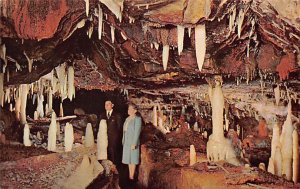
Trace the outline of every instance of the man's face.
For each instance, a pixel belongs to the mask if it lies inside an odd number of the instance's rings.
[[[105,110],[108,111],[112,110],[113,106],[114,106],[111,101],[106,101],[105,104]]]

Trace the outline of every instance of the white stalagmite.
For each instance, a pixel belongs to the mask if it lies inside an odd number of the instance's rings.
[[[32,70],[33,60],[34,59],[30,59],[24,50],[24,54],[27,60],[28,64],[28,70],[30,74]]]
[[[279,127],[277,121],[273,127],[273,132],[271,144],[271,156],[274,160],[276,148],[279,147],[280,147],[280,140],[279,142],[280,132]]]
[[[94,146],[94,137],[91,123],[88,123],[86,128],[85,137],[85,143],[84,143],[86,147],[89,147]]]
[[[55,151],[56,149],[56,134],[57,130],[56,121],[56,115],[54,111],[52,113],[50,127],[49,125],[48,136],[48,145],[47,147],[48,151]]]
[[[282,127],[282,133],[280,137],[281,148],[282,160],[282,174],[285,174],[287,179],[288,180],[292,180],[292,161],[293,153],[292,155],[293,143],[292,136],[293,132],[293,128],[291,116],[292,116],[291,109],[292,109],[291,104],[291,99],[288,104],[288,112],[287,117]]]
[[[103,14],[102,9],[99,3],[98,8],[98,38],[100,41],[102,36],[102,32],[103,18]]]
[[[31,146],[31,142],[29,137],[30,133],[30,130],[28,124],[25,124],[24,129],[23,138],[23,142],[24,146]]]
[[[116,17],[121,23],[122,18],[123,2],[123,0],[101,0],[99,1],[107,6],[107,7]]]
[[[74,139],[74,135],[73,128],[72,124],[71,124],[68,122],[67,122],[65,127],[64,134],[64,138],[65,152],[68,152],[72,150]]]
[[[178,54],[180,55],[183,49],[184,39],[184,33],[185,29],[184,26],[178,25],[177,26],[177,36],[178,50]]]
[[[39,116],[38,117],[38,112],[36,110],[34,113],[34,120],[38,120]]]
[[[190,166],[194,165],[197,161],[197,157],[194,145],[190,145]]]
[[[299,166],[299,148],[298,137],[298,133],[296,129],[293,132],[293,166],[292,164],[293,170],[293,175],[292,179],[294,183],[298,183],[299,169],[298,170]]]
[[[246,12],[242,9],[239,10],[238,21],[237,19],[238,25],[237,23],[238,31],[238,36],[240,39],[242,27],[245,13]]]
[[[27,123],[26,118],[26,106],[27,102],[28,88],[28,84],[21,84],[20,87],[21,95],[20,93],[21,97],[20,113],[20,120],[21,124],[23,124]]]
[[[113,44],[115,40],[115,27],[111,25],[110,27],[111,29],[111,38]]]
[[[240,163],[237,159],[233,148],[230,140],[229,140],[224,137],[223,124],[224,101],[224,98],[222,90],[220,81],[216,81],[215,89],[214,87],[212,90],[211,104],[212,108],[212,121],[213,129],[212,133],[209,137],[209,139],[207,145],[207,157],[209,161],[214,161],[225,160],[230,163],[236,165],[240,165]]]
[[[85,2],[85,6],[86,14],[87,18],[89,15],[89,0],[84,0]]]
[[[102,119],[99,124],[99,129],[97,135],[97,158],[98,160],[102,160],[107,159],[107,152],[108,142],[107,129],[107,125],[106,120]]]
[[[156,104],[153,108],[153,119],[152,123],[156,128],[157,126],[158,121],[157,114],[157,107]]]
[[[282,163],[282,155],[281,155],[282,153],[280,147],[277,147],[275,151],[274,166],[274,174],[278,176],[282,176],[282,168],[283,170]]]
[[[162,59],[163,67],[164,71],[166,71],[169,57],[169,45],[165,45],[163,46]]]
[[[59,115],[60,117],[64,117],[64,115],[63,106],[61,102],[60,104],[60,110]]]
[[[277,87],[274,88],[274,93],[276,104],[278,107],[280,100],[280,88],[278,84]]]
[[[4,91],[3,87],[4,81],[4,74],[2,73],[0,73],[0,104],[3,108],[4,102]]]
[[[195,40],[196,56],[198,67],[198,68],[201,72],[204,61],[206,50],[206,35],[205,26],[204,24],[202,25],[197,25],[195,29]]]
[[[268,170],[266,170],[270,173],[275,174],[274,162],[273,158],[269,158]]]
[[[75,93],[74,78],[74,70],[73,66],[69,66],[68,69],[68,97],[70,100],[71,102],[74,97],[75,99]]]

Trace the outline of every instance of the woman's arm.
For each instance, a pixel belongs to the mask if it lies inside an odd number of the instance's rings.
[[[138,144],[141,130],[142,123],[141,121],[141,117],[136,117],[134,123],[134,134],[133,138],[132,147],[134,146],[134,148],[136,148]]]

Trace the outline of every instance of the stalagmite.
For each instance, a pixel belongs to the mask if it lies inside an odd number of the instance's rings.
[[[102,32],[103,18],[103,14],[102,9],[99,3],[98,8],[98,38],[100,41],[102,36]]]
[[[238,21],[237,19],[238,25],[237,23],[238,29],[238,36],[240,39],[242,27],[245,13],[246,12],[242,9],[239,10]]]
[[[298,183],[299,171],[299,148],[298,137],[298,133],[296,129],[293,132],[293,165],[292,163],[293,171],[293,175],[292,179],[294,183]]]
[[[115,40],[115,27],[111,25],[110,27],[111,29],[111,38],[113,44]]]
[[[190,145],[190,166],[194,165],[197,161],[197,157],[194,145]]]
[[[292,116],[291,109],[292,111],[291,103],[291,99],[288,104],[288,112],[287,117],[282,127],[282,133],[280,137],[281,148],[282,160],[282,174],[285,174],[287,179],[288,180],[292,180],[292,160],[293,156],[292,152],[293,146],[292,133],[293,135],[293,128],[291,116]]]
[[[94,145],[94,137],[91,123],[88,123],[86,128],[85,137],[85,143],[84,143],[86,147],[90,147]]]
[[[4,74],[2,73],[0,73],[0,104],[3,108],[4,102],[4,91],[3,87],[4,81]]]
[[[23,138],[23,142],[24,146],[31,146],[31,142],[29,137],[30,133],[30,130],[28,124],[25,124],[24,129]]]
[[[98,160],[102,160],[107,159],[107,152],[108,142],[107,129],[107,125],[106,120],[103,119],[100,121],[99,128],[97,135],[97,158]]]
[[[84,0],[85,2],[85,6],[86,14],[87,18],[89,15],[89,0]]]
[[[269,158],[268,171],[270,173],[275,174],[275,171],[274,162],[273,158]]]
[[[283,169],[282,165],[283,167],[282,160],[282,153],[280,147],[277,147],[275,151],[274,166],[274,171],[275,175],[280,176],[282,176],[282,171]]]
[[[280,100],[280,88],[278,84],[277,87],[274,88],[274,93],[276,104],[278,107]]]
[[[101,0],[99,1],[107,6],[107,7],[116,17],[121,23],[122,17],[123,1],[124,0],[118,0],[116,3],[116,0]]]
[[[63,106],[61,102],[60,104],[60,111],[59,115],[60,117],[64,117],[64,115]]]
[[[259,169],[264,170],[262,171],[266,171],[266,168],[264,163],[259,163]]]
[[[201,72],[204,61],[206,50],[206,36],[205,25],[197,25],[195,29],[195,40],[196,56],[198,67],[199,71],[200,70]]]
[[[169,57],[169,45],[164,45],[163,48],[162,59],[163,67],[164,71],[166,71]]]
[[[27,123],[26,118],[26,107],[27,101],[28,89],[28,85],[26,84],[21,84],[20,87],[21,98],[20,113],[20,120],[21,124],[23,124]]]
[[[184,26],[178,25],[177,26],[177,36],[178,50],[178,54],[180,55],[183,49],[184,39],[184,33],[185,29]]]
[[[55,151],[56,149],[56,134],[57,130],[55,129],[57,129],[56,122],[56,115],[54,111],[53,110],[51,117],[51,121],[48,132],[48,144],[47,149],[50,151]]]
[[[158,50],[159,48],[159,44],[157,42],[153,42],[155,49]]]
[[[33,60],[34,59],[30,59],[24,50],[24,54],[27,60],[28,64],[28,70],[30,74],[32,70]]]
[[[34,113],[34,120],[38,120],[38,116],[39,118],[38,113],[36,110]]]
[[[74,70],[73,66],[69,66],[68,69],[68,97],[70,100],[71,102],[74,97],[75,99],[75,93],[74,78]]]
[[[65,152],[68,152],[72,150],[74,139],[74,135],[73,128],[72,124],[71,124],[67,122],[65,127],[64,134],[64,138]]]
[[[93,32],[93,28],[94,30],[93,24],[91,24],[88,29],[87,34],[89,38],[90,40]]]
[[[157,107],[156,104],[153,108],[153,119],[152,123],[156,128],[157,126],[158,121],[157,114]]]
[[[209,161],[214,161],[225,160],[232,164],[237,165],[241,164],[240,163],[237,159],[233,148],[230,140],[229,140],[224,137],[223,124],[224,101],[224,98],[222,90],[220,81],[216,80],[215,82],[216,82],[215,88],[212,89],[212,96],[211,100],[212,112],[212,121],[213,129],[212,133],[209,137],[209,139],[207,143],[207,157]]]

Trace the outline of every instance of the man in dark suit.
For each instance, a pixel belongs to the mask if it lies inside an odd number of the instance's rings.
[[[111,100],[107,100],[106,102],[105,100],[105,109],[106,111],[100,115],[100,120],[104,118],[107,122],[107,127],[108,143],[108,147],[107,151],[108,155],[108,159],[113,162],[117,166],[121,164],[122,152],[122,138],[123,128],[120,114],[114,111],[113,108],[114,105]]]

